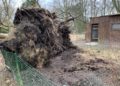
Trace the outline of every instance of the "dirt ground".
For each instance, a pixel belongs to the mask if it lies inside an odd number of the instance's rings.
[[[50,79],[60,85],[63,85],[72,86],[75,84],[78,84],[74,86],[90,86],[89,83],[90,83],[94,84],[92,86],[115,86],[120,86],[120,76],[119,65],[114,62],[110,60],[100,58],[92,54],[90,54],[86,52],[80,50],[78,53],[78,50],[69,50],[64,52],[59,56],[51,60],[51,65],[47,68],[42,69],[41,71]],[[84,82],[89,84],[86,85],[82,85],[81,83],[83,83],[82,81],[86,81]]]
[[[83,37],[82,39],[80,39],[81,37],[74,35],[72,36],[73,40],[72,40],[75,45],[79,47],[79,49],[77,50],[71,49],[64,52],[59,56],[56,57],[51,60],[51,62],[50,66],[41,70],[40,71],[50,79],[56,83],[60,85],[73,86],[120,86],[120,54],[120,50],[116,49],[102,48],[95,47],[89,46],[91,47],[86,47],[83,41]],[[82,44],[84,45],[81,45]]]
[[[75,45],[79,47],[79,49],[71,49],[67,50],[59,55],[60,56],[57,56],[52,59],[51,60],[51,64],[47,67],[40,70],[39,71],[41,72],[48,78],[54,82],[58,84],[58,86],[64,85],[65,86],[120,86],[120,53],[119,55],[120,51],[119,49],[98,48],[94,47],[95,48],[90,47],[86,47],[82,46],[81,48],[81,44],[85,45],[83,44],[83,39],[82,39],[78,36],[72,36],[74,40],[72,40]],[[5,69],[4,62],[3,60],[0,60],[0,84],[1,84],[0,86],[16,86],[11,74],[8,70]],[[0,57],[2,57],[1,55]]]

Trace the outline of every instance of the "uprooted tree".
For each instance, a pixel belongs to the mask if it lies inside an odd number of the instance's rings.
[[[9,50],[9,51],[18,53],[25,61],[29,62],[32,66],[36,67],[40,67],[40,68],[47,63],[48,63],[50,58],[54,57],[54,56],[59,54],[65,50],[71,48],[75,48],[71,42],[69,36],[70,32],[69,27],[66,23],[73,19],[71,19],[67,21],[63,22],[59,21],[55,13],[51,13],[47,10],[40,8],[42,9],[38,9],[36,8],[32,9],[28,8],[30,9],[18,9],[15,15],[14,22],[15,28],[16,26],[15,38],[11,40],[5,42],[0,45],[2,45],[4,49]]]

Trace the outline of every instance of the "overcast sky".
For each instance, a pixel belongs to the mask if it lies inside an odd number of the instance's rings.
[[[49,9],[51,7],[52,3],[53,0],[39,0],[40,5],[45,8]],[[17,8],[21,6],[24,1],[25,3],[25,0],[13,0],[13,2],[12,2],[15,8]]]

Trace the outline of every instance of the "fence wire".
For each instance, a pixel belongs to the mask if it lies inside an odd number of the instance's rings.
[[[9,67],[13,74],[15,79],[17,82],[18,86],[58,86],[56,85],[51,81],[49,80],[43,75],[30,65],[19,57],[16,53],[13,53],[3,50],[1,51],[5,60],[6,65]]]

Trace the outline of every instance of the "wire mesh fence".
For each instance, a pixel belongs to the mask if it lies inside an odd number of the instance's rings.
[[[58,86],[56,85],[51,81],[49,80],[34,68],[28,64],[28,63],[21,59],[16,53],[12,53],[4,50],[2,50],[2,53],[4,57],[6,65],[9,67],[13,74],[15,79],[17,82],[18,86]]]

